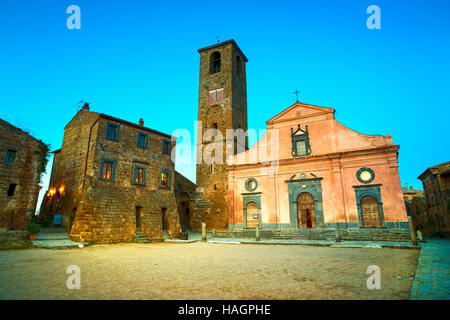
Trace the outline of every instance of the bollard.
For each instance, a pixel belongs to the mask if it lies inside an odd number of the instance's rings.
[[[207,240],[206,233],[206,224],[202,222],[202,241],[206,241]]]
[[[213,229],[213,237],[216,237],[216,229]]]
[[[339,229],[339,225],[336,221],[335,230],[336,236],[336,240],[334,241],[339,242],[341,241]]]
[[[414,223],[411,217],[412,216],[408,216],[409,229],[410,229],[411,240],[414,246],[417,246],[418,244],[417,237],[416,235]]]
[[[260,233],[259,226],[256,226],[255,230],[256,236],[256,241],[260,241]]]

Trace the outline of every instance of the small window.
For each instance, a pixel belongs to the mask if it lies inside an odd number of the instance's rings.
[[[137,146],[141,148],[145,148],[145,150],[148,146],[148,135],[144,133],[139,132],[138,135],[138,137]]]
[[[143,167],[136,166],[134,169],[134,180],[133,180],[135,184],[145,184],[145,177],[146,169]]]
[[[17,184],[10,184],[8,189],[7,196],[9,197],[13,197],[14,195]]]
[[[297,155],[301,156],[306,155],[307,155],[306,148],[306,144],[305,140],[299,140],[301,141],[296,141],[296,149]]]
[[[163,140],[163,151],[162,149],[163,154],[170,154],[171,150],[171,142],[167,140]]]
[[[115,161],[113,160],[108,160],[104,159],[106,160],[102,160],[100,176],[100,179],[107,181],[114,181],[115,177]]]
[[[107,130],[107,139],[114,141],[118,141],[119,139],[119,130],[120,126],[118,124],[110,123],[108,121]]]
[[[5,159],[5,163],[8,164],[13,164],[15,160],[16,155],[16,151],[12,150],[7,150],[6,156]]]
[[[181,191],[181,184],[178,184],[178,190]]]
[[[292,127],[291,130],[292,152],[292,156],[297,157],[310,155],[311,153],[311,149],[309,137],[308,126],[306,125],[305,130],[303,130],[301,128],[299,124],[296,132]]]
[[[161,175],[160,186],[161,189],[169,189],[169,173],[165,171],[161,171]]]
[[[212,74],[220,72],[221,66],[221,56],[219,52],[215,52],[211,55],[210,60],[210,74]]]

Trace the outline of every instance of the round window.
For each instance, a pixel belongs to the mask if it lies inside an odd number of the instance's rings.
[[[369,168],[362,168],[358,170],[357,174],[357,178],[360,182],[365,183],[369,183],[373,181],[375,177],[375,174],[373,170]]]
[[[250,178],[246,181],[245,186],[248,191],[254,191],[257,187],[257,183],[256,179],[252,178]]]

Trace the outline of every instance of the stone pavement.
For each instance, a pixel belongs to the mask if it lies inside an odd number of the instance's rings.
[[[420,243],[421,248],[421,253],[418,262],[415,276],[411,290],[409,300],[450,300],[450,239],[444,239],[426,238],[427,243]]]

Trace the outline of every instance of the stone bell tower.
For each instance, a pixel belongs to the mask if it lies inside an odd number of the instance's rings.
[[[208,230],[214,229],[223,230],[228,228],[228,182],[226,166],[227,147],[229,153],[235,154],[237,150],[248,149],[248,141],[234,141],[226,145],[227,129],[242,129],[247,132],[247,101],[246,78],[246,67],[247,59],[234,40],[228,40],[198,50],[200,57],[199,100],[198,111],[197,166],[196,216],[207,225]],[[216,153],[218,149],[211,151],[221,141],[222,155]],[[216,131],[215,138],[204,138],[209,136]],[[205,159],[212,154],[215,159]],[[222,160],[217,163],[218,157]]]

